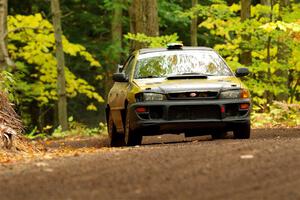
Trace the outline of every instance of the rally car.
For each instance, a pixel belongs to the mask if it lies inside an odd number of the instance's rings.
[[[185,47],[180,44],[172,44],[165,48],[147,48],[134,51],[128,58],[123,66],[119,66],[118,72],[113,75],[114,84],[109,93],[106,113],[110,145],[112,146],[135,145],[140,145],[142,141],[143,136],[171,133],[176,134],[185,133],[185,136],[191,136],[209,134],[215,139],[224,137],[228,131],[233,131],[235,139],[248,139],[250,136],[250,119],[251,103],[250,94],[247,88],[238,77],[246,76],[250,71],[246,68],[239,68],[233,73],[224,60],[217,52],[210,48],[204,47]]]

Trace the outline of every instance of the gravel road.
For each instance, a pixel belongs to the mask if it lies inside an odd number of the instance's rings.
[[[63,199],[67,200],[76,199],[80,200],[97,199],[170,199],[174,200],[195,199],[250,199],[295,200],[300,199],[300,129],[269,129],[267,130],[254,130],[250,140],[235,140],[230,138],[222,140],[212,140],[208,137],[193,138],[185,141],[182,136],[170,136],[145,138],[143,146],[130,148],[104,148],[96,153],[82,154],[78,156],[38,161],[26,164],[0,165],[0,200],[11,199],[32,200]]]

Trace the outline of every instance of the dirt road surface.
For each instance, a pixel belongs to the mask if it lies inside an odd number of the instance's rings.
[[[97,199],[168,199],[177,200],[192,199],[250,199],[295,200],[300,199],[300,129],[270,129],[268,130],[254,130],[250,140],[242,140],[226,139],[213,141],[208,137],[193,138],[186,140],[181,136],[169,136],[145,138],[141,147],[104,149],[96,153],[84,154],[77,156],[36,161],[26,164],[0,165],[0,200],[8,199],[33,200],[61,199],[68,200],[76,199],[80,200]],[[104,147],[107,142],[100,142]]]

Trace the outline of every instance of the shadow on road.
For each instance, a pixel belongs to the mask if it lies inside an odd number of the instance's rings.
[[[143,139],[143,145],[147,146],[150,145],[156,145],[167,144],[186,143],[197,141],[212,141],[211,136],[204,136],[188,137],[184,137],[184,135],[182,134],[178,135],[164,134],[166,135],[154,136],[144,136]]]

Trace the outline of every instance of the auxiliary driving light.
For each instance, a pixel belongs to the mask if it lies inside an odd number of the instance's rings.
[[[248,110],[250,105],[246,103],[247,104],[240,104],[240,109],[247,110]]]
[[[138,113],[143,113],[147,112],[147,109],[144,107],[138,107],[134,110]]]

